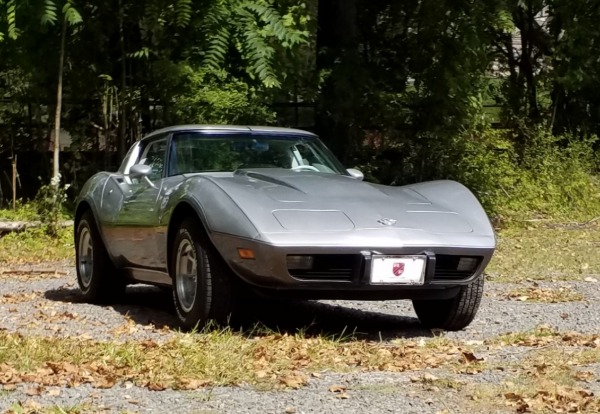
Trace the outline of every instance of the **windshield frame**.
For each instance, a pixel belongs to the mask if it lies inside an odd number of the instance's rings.
[[[287,141],[305,145],[313,151],[320,161],[325,161],[324,165],[327,171],[318,171],[324,173],[348,176],[349,174],[342,164],[320,139],[316,135],[288,134],[277,132],[248,132],[236,131],[227,132],[223,131],[206,133],[206,131],[178,131],[172,133],[168,158],[168,163],[167,176],[171,176],[196,173],[204,174],[233,172],[241,168],[244,169],[277,168],[286,168],[284,167],[262,167],[258,166],[252,167],[245,167],[241,165],[233,169],[202,170],[196,171],[177,171],[177,165],[178,161],[177,156],[177,146],[181,139],[214,141],[218,140],[242,143],[248,140],[248,144],[269,142],[268,148],[274,142],[281,143]],[[301,169],[301,171],[307,171],[312,172],[311,170]],[[290,171],[296,172],[290,168]]]

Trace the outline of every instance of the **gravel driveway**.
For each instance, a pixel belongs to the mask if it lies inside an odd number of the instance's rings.
[[[0,391],[0,411],[4,412],[18,402],[23,406],[33,408],[40,406],[82,407],[79,412],[129,412],[152,413],[172,412],[193,413],[386,413],[466,413],[472,411],[464,393],[450,388],[426,387],[414,378],[425,373],[360,372],[334,373],[326,371],[310,379],[308,385],[296,390],[260,391],[248,386],[207,388],[195,391],[151,391],[125,382],[108,389],[95,389],[88,385],[54,390],[50,387],[40,395],[28,395],[29,384],[22,384],[12,391]],[[43,266],[55,268],[58,272],[35,274],[36,268],[27,268],[20,274],[0,274],[0,330],[31,336],[72,336],[92,337],[98,340],[147,340],[163,341],[175,335],[176,323],[169,293],[149,286],[129,287],[124,302],[110,306],[97,306],[81,302],[76,288],[73,268],[64,263]],[[556,289],[565,288],[581,294],[584,300],[561,303],[539,303],[508,299],[509,293],[520,286],[488,282],[484,299],[477,318],[467,330],[443,334],[448,338],[477,346],[478,352],[490,362],[516,361],[529,351],[518,348],[490,349],[482,345],[483,341],[505,333],[527,331],[545,324],[561,332],[576,330],[583,333],[598,333],[600,325],[600,283],[585,281],[543,283],[538,287]],[[339,335],[353,333],[357,336],[385,342],[402,336],[429,341],[433,332],[421,328],[409,301],[368,302],[338,301],[271,303],[248,313],[248,324],[259,321],[269,327],[280,331],[295,332],[300,328]],[[460,374],[431,369],[426,373],[439,377],[449,377],[472,384],[483,383],[495,384],[510,377],[510,371],[487,370],[475,375]],[[346,390],[343,397],[330,391],[330,387],[338,385]],[[600,392],[598,381],[589,386],[594,392]],[[497,412],[515,412],[515,407],[507,407]]]

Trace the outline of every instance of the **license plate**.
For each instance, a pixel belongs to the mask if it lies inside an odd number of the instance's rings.
[[[371,284],[422,285],[424,282],[426,257],[422,256],[383,256],[380,255],[372,257],[371,274]]]

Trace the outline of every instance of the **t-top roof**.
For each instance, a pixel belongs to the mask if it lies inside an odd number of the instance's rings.
[[[166,133],[186,131],[195,131],[220,132],[260,133],[275,134],[274,133],[295,135],[316,136],[316,135],[310,132],[302,130],[289,128],[266,126],[253,126],[231,125],[201,125],[192,124],[188,125],[179,125],[163,128],[152,132],[144,137],[144,139],[160,134]]]

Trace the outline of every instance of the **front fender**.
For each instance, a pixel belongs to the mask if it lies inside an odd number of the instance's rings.
[[[458,213],[469,222],[475,233],[487,236],[495,236],[493,228],[485,211],[473,193],[465,186],[457,182],[449,180],[438,180],[406,186],[436,204]]]
[[[227,234],[250,239],[260,239],[260,234],[249,218],[227,193],[207,177],[195,176],[185,180],[174,189],[168,200],[163,220],[170,223],[174,219],[173,213],[180,204],[184,203],[192,207],[204,225],[209,237],[215,232]]]

